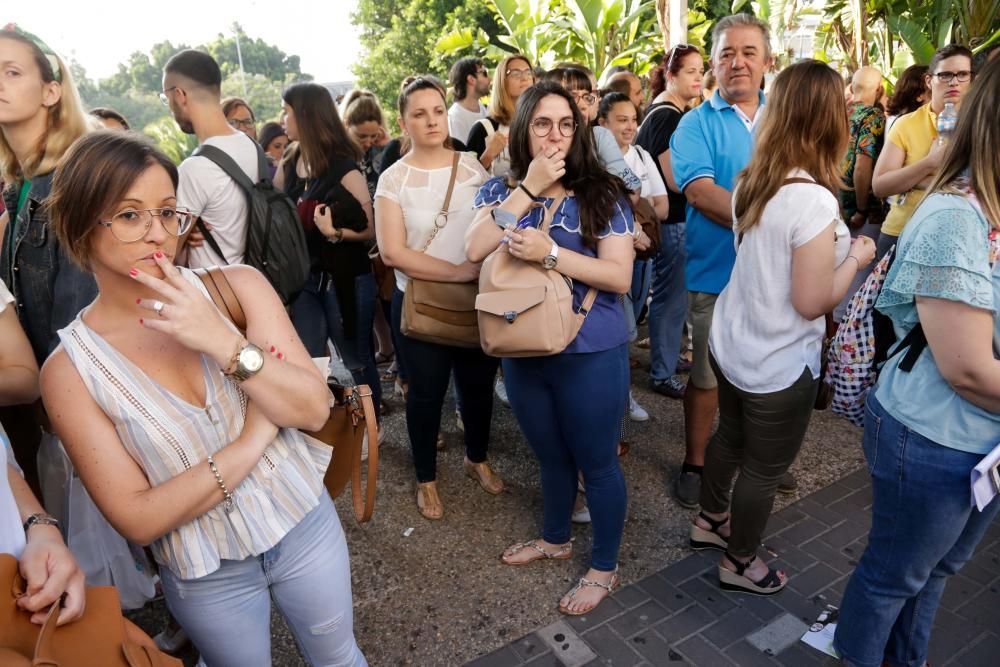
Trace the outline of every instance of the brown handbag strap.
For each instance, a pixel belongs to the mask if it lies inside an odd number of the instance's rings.
[[[54,657],[53,639],[61,607],[61,597],[51,605],[42,626],[35,644],[33,666],[58,667],[59,663]]]
[[[359,523],[364,523],[370,520],[374,511],[379,453],[377,427],[377,423],[371,388],[367,385],[360,385],[355,388],[354,396],[360,401],[360,409],[363,413],[368,436],[368,469],[366,486],[364,496],[361,490],[362,454],[361,449],[363,438],[356,439],[356,449],[353,459],[351,478],[352,478],[352,498],[354,514]]]
[[[544,212],[542,221],[539,226],[539,232],[548,233],[555,214],[566,198],[566,193],[554,199],[550,206],[546,207],[543,205]]]
[[[460,159],[460,154],[456,151],[454,151],[448,186],[442,207],[439,213],[435,218],[433,229],[421,252],[426,252],[440,230],[446,226],[449,218],[449,208],[457,176],[458,167]],[[444,222],[440,226],[436,223],[440,217],[444,217]]]
[[[221,267],[214,267],[195,269],[194,271],[207,289],[212,300],[219,310],[226,314],[232,323],[245,335],[247,327],[246,316],[241,304],[232,287]]]

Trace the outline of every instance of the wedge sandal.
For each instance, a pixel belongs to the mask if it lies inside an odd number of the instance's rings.
[[[690,533],[689,544],[693,550],[715,549],[725,551],[728,546],[728,539],[723,536],[719,533],[720,529],[729,522],[729,517],[722,520],[716,520],[709,517],[703,512],[699,512],[698,517],[710,525],[709,529],[702,528],[693,522]]]
[[[763,596],[769,596],[780,592],[787,584],[787,578],[783,581],[779,576],[779,572],[768,567],[768,573],[758,581],[751,580],[744,574],[748,567],[757,559],[756,554],[745,564],[738,561],[726,551],[724,556],[736,569],[735,573],[720,564],[719,571],[720,587],[724,590]]]

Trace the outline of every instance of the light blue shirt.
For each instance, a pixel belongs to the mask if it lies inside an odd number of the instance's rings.
[[[671,164],[675,180],[682,192],[691,183],[701,178],[712,178],[717,185],[730,191],[734,188],[737,176],[750,160],[754,136],[733,105],[725,101],[717,90],[712,98],[684,115],[670,140]],[[688,203],[686,209],[686,242],[687,260],[685,270],[686,287],[690,291],[719,294],[727,284],[735,261],[735,250],[732,230],[717,224]],[[761,109],[766,102],[762,91],[759,95]]]
[[[963,196],[934,194],[924,200],[902,232],[897,245],[897,253],[875,307],[891,318],[897,338],[901,339],[919,322],[915,298],[919,296],[957,301],[994,313],[993,347],[1000,350],[1000,321],[994,316],[1000,308],[1000,265],[990,265],[988,236],[990,226],[979,210]],[[1000,416],[976,406],[959,396],[941,375],[935,363],[931,349],[926,347],[909,373],[897,369],[905,354],[901,352],[888,360],[879,375],[875,396],[886,411],[909,428],[943,446],[976,454],[986,454],[1000,443]]]

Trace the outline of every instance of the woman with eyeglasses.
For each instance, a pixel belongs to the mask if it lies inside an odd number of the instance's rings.
[[[495,177],[484,184],[476,197],[477,221],[465,240],[468,260],[478,263],[499,248],[524,261],[557,270],[572,281],[576,309],[593,287],[597,295],[576,338],[560,355],[502,359],[510,402],[522,431],[540,462],[544,507],[542,536],[507,548],[500,561],[516,567],[540,560],[564,560],[572,557],[571,522],[577,487],[577,470],[581,470],[593,525],[593,547],[588,572],[559,602],[560,612],[576,616],[590,612],[619,585],[618,554],[626,512],[626,486],[617,455],[620,424],[626,405],[629,376],[627,348],[628,330],[618,296],[629,290],[632,273],[634,223],[625,188],[597,160],[589,127],[570,93],[557,83],[544,81],[525,92],[511,124],[511,171],[509,179]],[[539,230],[544,215],[552,221],[547,234]]]
[[[250,138],[256,141],[258,137],[256,127],[256,123],[254,114],[248,103],[242,99],[237,97],[225,98],[221,103],[223,112],[229,125],[235,129],[245,134]]]
[[[888,130],[885,143],[874,170],[872,181],[872,192],[876,197],[887,198],[894,195],[891,207],[882,225],[877,244],[877,257],[881,259],[892,247],[925,194],[925,189],[940,166],[945,150],[945,142],[938,140],[937,117],[949,102],[960,114],[962,101],[973,77],[971,51],[965,46],[952,44],[936,51],[929,64],[926,79],[930,92],[930,101],[913,112],[900,117]]]
[[[466,144],[468,150],[476,154],[484,168],[493,176],[506,176],[510,169],[510,159],[508,147],[509,126],[519,98],[525,91],[535,83],[534,71],[530,62],[523,55],[515,54],[503,59],[497,66],[486,118],[477,121],[470,132]]]
[[[348,554],[343,531],[319,471],[329,463],[330,449],[305,439],[299,429],[318,430],[328,418],[328,390],[269,283],[257,270],[238,264],[221,269],[245,312],[247,327],[244,337],[216,307],[196,274],[173,264],[179,238],[191,229],[192,214],[176,207],[177,169],[161,152],[136,134],[101,132],[79,139],[59,165],[50,200],[51,230],[77,265],[92,273],[100,289],[96,300],[58,334],[62,344],[41,370],[41,391],[51,420],[89,493],[111,524],[133,543],[150,546],[158,564],[166,604],[210,666],[269,663],[271,603],[273,597],[309,664],[356,666],[367,664],[354,639]]]

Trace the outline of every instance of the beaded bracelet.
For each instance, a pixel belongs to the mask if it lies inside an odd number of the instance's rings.
[[[212,457],[210,455],[207,460],[207,461],[211,471],[224,495],[224,508],[227,513],[231,512],[234,507],[233,495],[228,488],[225,483]]]

